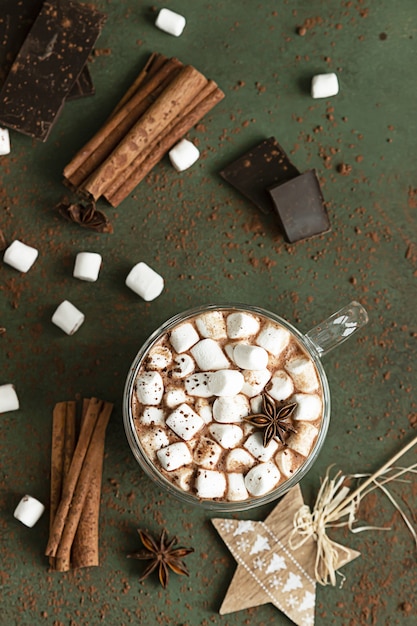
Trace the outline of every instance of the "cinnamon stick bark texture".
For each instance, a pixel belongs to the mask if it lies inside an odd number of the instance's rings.
[[[209,80],[191,65],[185,66],[175,58],[169,59],[154,52],[136,79],[121,99],[106,122],[96,134],[75,156],[64,170],[64,179],[67,184],[81,193],[95,200],[103,196],[114,206],[118,206],[184,134],[197,124],[206,113],[225,97],[214,81]]]

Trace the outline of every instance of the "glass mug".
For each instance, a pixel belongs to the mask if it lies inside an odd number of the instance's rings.
[[[123,398],[123,418],[126,435],[133,454],[143,471],[161,487],[185,503],[197,505],[210,510],[228,512],[248,510],[273,501],[282,496],[300,481],[310,469],[317,458],[325,440],[330,420],[331,399],[328,381],[320,358],[350,337],[368,322],[367,311],[357,302],[353,301],[304,334],[287,321],[276,314],[255,306],[235,303],[227,304],[211,304],[191,309],[176,315],[160,326],[147,340],[142,346],[133,361],[126,381]],[[237,501],[229,501],[225,499],[203,499],[176,485],[164,476],[151,460],[142,445],[135,426],[132,401],[135,390],[135,380],[151,349],[162,337],[181,324],[210,311],[248,313],[276,323],[289,331],[292,336],[314,363],[321,387],[323,405],[321,422],[316,440],[308,456],[292,475],[266,494]]]

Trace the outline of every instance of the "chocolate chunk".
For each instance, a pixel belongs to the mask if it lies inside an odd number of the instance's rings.
[[[81,74],[79,75],[66,99],[67,101],[72,100],[79,99],[84,97],[91,96],[95,94],[95,90],[91,75],[87,63],[82,70]]]
[[[330,222],[323,198],[320,186],[315,170],[310,170],[286,182],[273,187],[268,190],[288,242],[292,243],[315,236],[330,230]]]
[[[65,101],[81,72],[104,24],[105,16],[90,6],[80,4],[72,0],[64,2],[50,0],[45,2],[23,43],[14,61],[0,93],[0,124],[41,140],[46,140],[62,108]]]
[[[250,200],[264,213],[269,213],[274,208],[267,189],[275,185],[281,184],[299,175],[299,171],[292,163],[283,149],[273,136],[257,145],[221,171],[219,175]]]

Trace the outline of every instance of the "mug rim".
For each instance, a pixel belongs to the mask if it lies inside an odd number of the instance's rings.
[[[139,349],[132,362],[125,384],[123,394],[123,418],[125,433],[133,455],[141,468],[149,478],[160,487],[164,488],[167,492],[183,502],[209,510],[220,512],[235,512],[249,510],[273,502],[285,494],[305,476],[316,460],[326,438],[330,420],[331,401],[329,383],[320,357],[313,344],[294,325],[275,313],[258,306],[236,302],[224,302],[201,305],[184,310],[172,316],[151,333]],[[135,380],[144,358],[153,345],[166,333],[175,326],[199,314],[211,310],[233,310],[246,311],[262,315],[279,323],[290,331],[296,338],[313,360],[319,375],[323,398],[323,412],[318,435],[313,448],[303,464],[296,470],[294,474],[270,492],[261,496],[254,496],[242,501],[235,501],[202,499],[177,487],[162,474],[144,451],[135,427],[132,406],[132,401]]]

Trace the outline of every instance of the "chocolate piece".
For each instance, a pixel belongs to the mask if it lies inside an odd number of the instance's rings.
[[[315,170],[310,170],[287,182],[273,187],[268,190],[288,242],[292,243],[315,236],[330,230],[330,222],[323,198],[320,186]]]
[[[219,173],[222,177],[256,205],[262,212],[267,213],[272,212],[273,206],[267,189],[271,187],[285,182],[299,175],[299,171],[292,163],[285,152],[273,136],[257,145],[228,166]]]
[[[45,2],[16,57],[0,93],[0,124],[41,140],[46,140],[69,93],[80,74],[101,31],[105,16],[90,6],[80,4],[72,0],[66,2],[52,1]]]
[[[90,72],[87,63],[82,70],[79,76],[75,82],[69,94],[66,99],[67,101],[72,100],[79,99],[84,97],[91,96],[95,94],[95,90]]]

